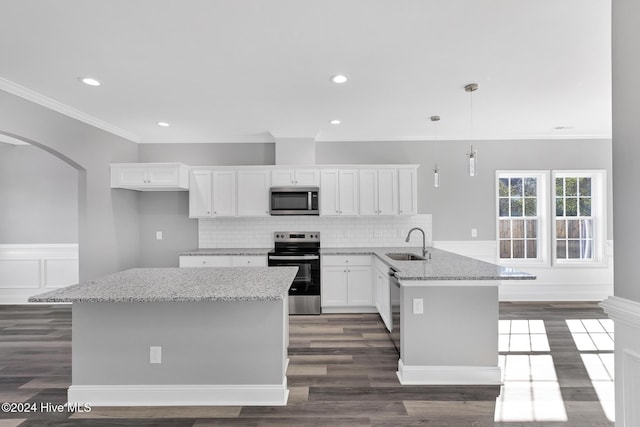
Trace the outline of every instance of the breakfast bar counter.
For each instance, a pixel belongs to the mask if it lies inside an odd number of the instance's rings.
[[[128,270],[32,297],[31,302],[72,302],[72,384],[68,391],[68,402],[73,403],[90,403],[97,406],[254,405],[286,405],[288,394],[286,376],[288,336],[288,316],[287,293],[297,271],[296,267],[235,267],[231,268],[145,268]]]

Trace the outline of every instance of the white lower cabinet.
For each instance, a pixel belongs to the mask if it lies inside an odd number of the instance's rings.
[[[374,277],[374,300],[376,308],[387,328],[390,329],[391,325],[391,312],[390,289],[389,268],[381,261],[376,258],[375,262]]]
[[[266,256],[254,255],[236,255],[232,256],[226,255],[213,255],[191,256],[188,255],[179,257],[179,267],[226,267],[245,266],[267,267],[267,260]]]
[[[369,312],[375,310],[373,300],[371,256],[367,255],[344,256],[340,255],[324,255],[322,259],[322,287],[321,296],[323,311]]]

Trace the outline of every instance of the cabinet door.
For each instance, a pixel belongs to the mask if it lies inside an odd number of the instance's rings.
[[[339,170],[323,170],[321,173],[320,196],[320,215],[325,216],[333,216],[340,215],[339,194]]]
[[[348,297],[347,302],[350,305],[372,305],[372,272],[371,267],[359,266],[347,266]]]
[[[267,267],[267,260],[266,256],[256,256],[254,255],[246,256],[233,256],[231,260],[231,265],[235,267],[237,266],[248,267]]]
[[[156,185],[179,185],[179,168],[176,166],[155,166],[147,168],[147,179],[149,184]]]
[[[190,175],[189,206],[189,218],[209,217],[211,216],[212,208],[212,186],[211,171],[192,171]]]
[[[322,287],[321,296],[322,306],[343,306],[347,304],[347,278],[346,267],[324,267],[322,270]]]
[[[417,215],[417,170],[413,168],[400,168],[398,171],[398,195],[399,215]]]
[[[116,180],[119,185],[146,185],[148,180],[147,173],[147,167],[133,166],[131,167],[119,167],[117,170],[117,178]]]
[[[295,185],[302,186],[319,186],[320,180],[320,174],[319,170],[315,169],[299,169],[295,171]]]
[[[380,169],[378,172],[378,215],[398,215],[398,199],[397,176],[397,169]]]
[[[238,181],[238,216],[269,216],[269,191],[271,179],[270,171],[266,170],[246,171],[240,170],[237,177]]]
[[[236,175],[235,171],[213,171],[212,175],[213,181],[213,188],[212,197],[213,201],[212,206],[214,216],[236,216]]]
[[[377,169],[361,169],[359,172],[359,209],[360,215],[378,215],[378,201],[377,178]]]
[[[295,173],[294,169],[279,169],[275,170],[272,170],[271,177],[271,186],[289,186],[294,185],[295,177]]]
[[[356,216],[359,212],[358,207],[358,170],[339,170],[339,183],[338,190],[340,215]]]

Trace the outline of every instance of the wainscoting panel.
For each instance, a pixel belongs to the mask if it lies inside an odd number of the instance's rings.
[[[78,283],[79,277],[78,244],[1,244],[0,249],[0,304],[19,304],[26,303],[29,297],[51,289]]]

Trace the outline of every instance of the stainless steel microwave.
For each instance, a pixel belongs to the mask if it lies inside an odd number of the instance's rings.
[[[270,187],[270,215],[319,215],[319,187],[314,187],[283,186],[285,187]]]

